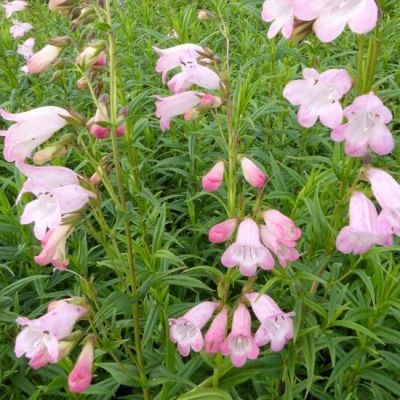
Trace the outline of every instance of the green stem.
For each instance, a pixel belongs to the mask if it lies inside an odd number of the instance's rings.
[[[127,213],[127,204],[124,189],[122,171],[118,143],[118,138],[116,134],[118,114],[116,51],[115,39],[112,30],[112,18],[111,13],[110,0],[105,0],[105,8],[107,16],[107,22],[111,29],[108,34],[109,48],[109,63],[110,85],[110,121],[112,125],[111,133],[114,162],[118,191],[123,214]],[[129,268],[129,272],[131,283],[131,294],[136,300],[132,308],[132,314],[134,333],[134,337],[137,365],[142,383],[143,395],[145,400],[150,399],[149,387],[145,387],[147,382],[142,353],[140,324],[139,315],[139,304],[137,300],[137,283],[135,257],[132,242],[132,236],[128,218],[124,223],[127,246]]]

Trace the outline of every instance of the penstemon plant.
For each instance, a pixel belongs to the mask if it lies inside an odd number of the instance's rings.
[[[1,131],[5,169],[15,168],[19,194],[14,196],[20,224],[19,245],[28,250],[30,271],[8,286],[0,284],[0,301],[13,311],[0,311],[0,322],[6,321],[12,333],[0,337],[0,353],[19,363],[4,374],[6,384],[0,383],[10,398],[72,398],[168,400],[310,399],[397,398],[399,356],[396,350],[399,313],[398,268],[393,257],[395,235],[400,236],[400,185],[378,157],[394,153],[396,139],[389,128],[393,118],[381,80],[376,80],[381,53],[388,41],[383,28],[392,0],[264,0],[260,11],[256,1],[213,2],[181,6],[181,1],[50,0],[47,5],[18,0],[2,3],[9,37],[18,42],[14,52],[24,60],[18,68],[23,87],[32,86],[28,102],[9,100],[0,110],[5,128]],[[28,379],[8,378],[28,364]],[[46,21],[51,20],[60,36],[49,37]],[[270,24],[265,35],[262,22],[253,26],[249,14]],[[23,293],[24,286],[33,285],[35,292]],[[322,147],[309,153],[311,141]],[[294,111],[288,104],[298,108],[296,119],[288,116]],[[171,21],[173,26],[162,26],[159,21]],[[41,98],[39,91],[55,93]],[[323,140],[328,127],[331,139]]]

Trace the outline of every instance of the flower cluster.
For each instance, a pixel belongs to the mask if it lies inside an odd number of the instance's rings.
[[[280,351],[293,336],[293,320],[294,312],[287,313],[283,312],[272,298],[267,295],[254,292],[245,294],[243,300],[236,307],[231,318],[229,308],[216,302],[202,302],[191,309],[178,319],[170,319],[170,336],[172,341],[177,344],[181,356],[188,356],[191,350],[197,352],[204,351],[210,354],[220,353],[225,356],[230,356],[232,363],[235,367],[242,367],[248,359],[253,360],[257,358],[260,352],[259,348],[269,343],[272,351]],[[251,314],[248,308],[249,303],[260,325],[253,337],[251,328]],[[218,311],[203,338],[202,330],[208,323],[215,311]]]
[[[358,34],[364,34],[371,31],[376,25],[378,18],[378,8],[375,0],[265,0],[262,11],[262,19],[267,22],[272,22],[268,32],[268,38],[276,36],[280,30],[283,36],[288,40],[292,35],[296,22],[312,22],[314,31],[317,37],[323,42],[330,42],[336,39],[348,24],[352,31]]]
[[[15,353],[18,358],[24,355],[29,359],[29,364],[31,368],[36,369],[41,368],[48,364],[53,364],[58,362],[69,355],[76,346],[83,336],[80,331],[73,331],[74,327],[78,320],[86,317],[88,313],[87,307],[82,305],[82,300],[75,298],[54,301],[48,304],[47,313],[39,318],[31,320],[24,317],[17,317],[17,323],[22,327],[22,331],[17,336],[15,344]],[[69,375],[68,381],[70,390],[77,393],[84,391],[89,385],[92,378],[92,371],[94,344],[93,336],[89,336],[85,338],[83,348],[74,368]]]
[[[197,117],[199,113],[209,108],[215,108],[221,106],[221,99],[211,94],[189,90],[194,85],[210,90],[216,90],[220,88],[222,84],[218,74],[210,68],[204,65],[213,62],[213,54],[209,51],[198,45],[194,44],[184,44],[165,49],[160,49],[154,46],[154,49],[159,56],[156,66],[156,72],[161,74],[163,83],[167,83],[168,87],[174,94],[167,97],[158,96],[156,103],[156,115],[160,120],[160,126],[163,131],[170,129],[171,119],[176,116],[183,115],[186,120],[192,120]],[[180,72],[177,73],[167,82],[169,72],[179,68]],[[204,58],[199,60],[200,56]]]

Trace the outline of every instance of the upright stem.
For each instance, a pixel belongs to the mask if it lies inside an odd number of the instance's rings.
[[[115,39],[112,30],[108,32],[109,50],[110,91],[110,121],[112,125],[112,132],[111,136],[115,171],[119,196],[123,214],[127,212],[127,206],[123,183],[121,163],[118,145],[118,139],[116,133],[118,113],[117,79],[116,52]],[[147,380],[144,365],[141,344],[141,335],[139,315],[139,304],[137,300],[137,282],[135,261],[135,257],[132,242],[132,236],[129,222],[126,218],[124,225],[127,245],[129,272],[131,283],[131,292],[135,300],[132,311],[136,357],[137,366],[143,386],[143,394],[145,400],[150,399],[149,388],[145,387]],[[107,22],[111,29],[112,25],[112,20],[110,4],[110,0],[105,0],[105,6],[107,17]]]

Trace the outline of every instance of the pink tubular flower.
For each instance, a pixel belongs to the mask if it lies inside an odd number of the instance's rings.
[[[263,346],[269,342],[271,345],[271,351],[276,352],[281,351],[287,342],[292,339],[294,334],[292,317],[295,316],[295,312],[285,313],[283,312],[272,298],[264,294],[254,293],[249,293],[245,296],[251,304],[254,313],[261,324],[255,335],[255,341],[258,346]]]
[[[71,334],[75,323],[87,313],[87,308],[73,304],[68,300],[57,302],[57,305],[50,310],[44,315],[38,319],[30,320],[24,317],[20,317],[16,320],[18,324],[24,327],[17,337],[15,345],[15,353],[17,357],[26,356],[30,361],[31,368],[39,368],[49,363],[55,363],[59,361],[59,341],[65,338]]]
[[[378,18],[378,8],[375,0],[298,0],[298,11],[296,16],[301,19],[309,21],[317,18],[314,24],[314,30],[318,38],[324,42],[330,42],[336,39],[343,31],[348,23],[351,30],[358,34],[363,34],[371,31],[376,25]]]
[[[170,327],[170,338],[173,343],[177,343],[180,354],[185,357],[189,355],[191,349],[196,352],[198,352],[202,350],[204,343],[201,331],[211,317],[213,313],[218,306],[218,303],[209,301],[207,302],[203,302],[194,307],[181,317],[177,319],[169,319]]]
[[[196,58],[200,57],[199,52],[205,51],[200,45],[190,44],[184,44],[165,49],[160,49],[154,46],[153,48],[159,56],[156,66],[156,72],[161,73],[163,82],[165,83],[168,72],[180,66],[181,62],[181,55],[189,52]]]
[[[394,140],[392,134],[386,125],[392,121],[392,115],[390,111],[374,93],[371,93],[357,97],[351,105],[344,110],[344,114],[348,121],[346,124],[336,127],[332,132],[331,137],[335,142],[345,141],[345,151],[349,156],[360,157],[364,156],[370,148],[379,155],[385,155],[390,153],[394,147]]]
[[[57,59],[59,55],[63,48],[48,44],[45,46],[31,57],[28,61],[27,65],[28,67],[28,72],[31,74],[37,74],[49,68],[52,63]]]
[[[168,83],[169,89],[175,93],[180,93],[186,91],[194,84],[207,89],[218,89],[220,86],[220,78],[215,72],[208,68],[199,64],[198,64],[196,55],[191,51],[185,50],[187,51],[182,52],[180,65],[181,67],[181,72],[175,75]]]
[[[225,242],[230,239],[234,232],[236,228],[237,224],[237,218],[231,218],[213,226],[209,231],[208,235],[210,243],[221,243]]]
[[[292,220],[276,210],[268,210],[263,214],[266,225],[262,225],[260,228],[261,239],[264,245],[276,255],[282,267],[286,267],[288,261],[294,261],[299,258],[299,254],[295,248],[297,241],[301,235],[301,231]]]
[[[190,114],[194,108],[200,105],[203,94],[197,92],[191,91],[184,92],[174,95],[167,97],[157,97],[156,106],[156,114],[157,118],[160,118],[160,126],[162,131],[165,131],[171,128],[170,127],[171,119],[176,116],[183,115],[190,115]]]
[[[217,191],[220,187],[223,181],[224,177],[225,162],[223,161],[218,161],[213,167],[202,179],[202,186],[204,191],[210,192]]]
[[[44,166],[33,166],[17,161],[16,165],[19,170],[28,177],[17,199],[17,203],[23,194],[29,192],[33,193],[38,198],[27,204],[21,217],[21,224],[35,223],[34,230],[35,236],[40,240],[44,239],[47,244],[48,237],[45,239],[47,229],[53,229],[60,225],[62,220],[62,216],[77,211],[83,207],[91,198],[95,197],[94,193],[87,190],[80,186],[78,176],[75,172],[67,168],[62,167]]]
[[[89,45],[84,49],[83,49],[76,59],[76,64],[82,67],[82,66],[91,67],[91,66],[100,67],[107,65],[107,60],[102,46]]]
[[[259,226],[250,218],[245,218],[243,222],[240,223],[236,241],[231,245],[227,249],[222,256],[221,262],[225,267],[230,268],[239,265],[241,274],[245,276],[254,276],[258,266],[265,270],[271,270],[274,266],[274,260],[268,249],[261,244]]]
[[[27,1],[14,0],[16,1],[7,2],[2,5],[2,6],[5,10],[5,12],[6,18],[10,18],[13,13],[16,12],[24,10],[27,6],[28,5]]]
[[[204,340],[204,344],[205,352],[210,354],[214,354],[220,352],[226,336],[226,331],[228,319],[228,311],[225,306],[215,317],[210,326],[205,336]]]
[[[232,364],[236,367],[242,367],[245,363],[247,359],[256,360],[259,354],[259,349],[254,340],[251,333],[251,317],[247,308],[244,304],[240,304],[234,313],[233,318],[231,331],[222,346],[221,353],[226,356],[231,356]]]
[[[375,245],[391,246],[393,244],[392,229],[384,214],[379,215],[379,216],[373,203],[361,192],[356,192],[351,196],[350,203],[350,221],[349,225],[343,228],[340,232],[336,240],[336,246],[339,251],[345,254],[361,254],[366,252]]]
[[[104,101],[99,100],[97,109],[94,117],[89,120],[88,123],[90,133],[98,139],[104,139],[108,137],[110,133],[109,128],[105,127],[96,123],[101,122],[107,122],[109,121],[107,105]]]
[[[6,161],[13,162],[19,159],[22,160],[29,156],[34,149],[41,144],[52,137],[54,133],[64,127],[68,122],[64,117],[69,117],[70,115],[68,111],[62,108],[51,106],[37,108],[26,112],[12,114],[0,108],[0,114],[3,119],[17,122],[6,131],[0,131],[0,136],[5,136],[4,151],[4,157]]]
[[[366,174],[372,187],[372,191],[382,209],[381,215],[389,222],[392,227],[395,234],[399,236],[400,234],[400,185],[391,175],[381,170],[373,168],[369,168]]]
[[[287,39],[289,39],[291,35],[293,30],[295,13],[296,7],[296,0],[265,0],[263,5],[262,14],[262,19],[267,22],[273,22],[270,27],[268,33],[268,38],[272,38],[276,36],[281,29],[282,31],[282,35]]]
[[[17,39],[18,38],[22,38],[25,34],[26,33],[30,31],[33,27],[31,24],[27,23],[25,23],[14,20],[13,23],[13,24],[10,29],[10,32],[13,37],[13,38]]]
[[[245,179],[252,187],[260,189],[264,187],[266,182],[266,176],[262,170],[252,161],[246,157],[241,157],[241,166],[243,175]]]
[[[18,44],[17,54],[21,55],[25,60],[27,60],[34,55],[34,50],[33,50],[35,43],[35,39],[33,38],[27,38],[29,39],[25,40],[23,44],[19,45]]]
[[[94,338],[90,336],[86,340],[82,350],[74,367],[70,373],[68,377],[68,384],[69,390],[73,393],[82,393],[86,391],[90,385],[93,375],[92,371],[93,367],[94,357]]]
[[[320,74],[314,69],[306,68],[303,72],[304,80],[295,80],[288,83],[284,89],[283,96],[293,105],[300,106],[297,116],[298,123],[302,126],[308,128],[314,126],[319,117],[323,125],[333,129],[341,124],[343,117],[343,110],[339,100],[349,91],[352,85],[351,77],[345,69],[334,69],[328,70]]]
[[[64,270],[68,267],[68,260],[66,254],[66,241],[68,237],[72,232],[73,229],[72,226],[66,224],[64,225],[61,224],[54,228],[47,231],[41,242],[42,250],[39,255],[34,257],[34,261],[39,265],[43,265],[52,264],[55,269]]]

